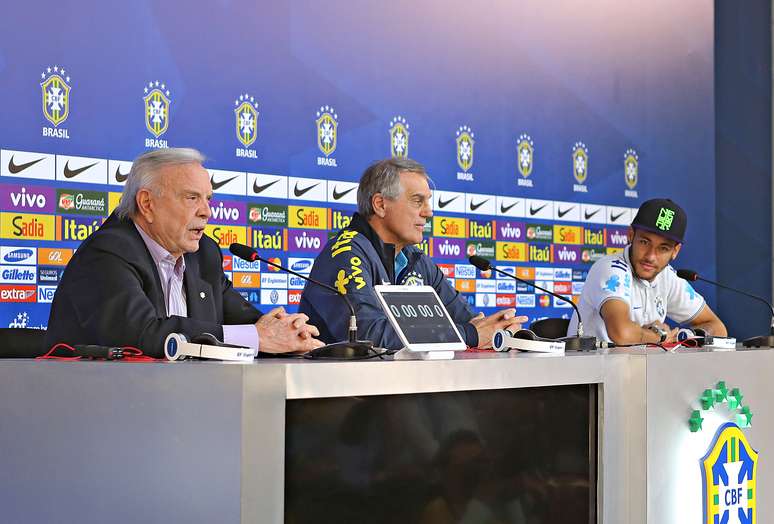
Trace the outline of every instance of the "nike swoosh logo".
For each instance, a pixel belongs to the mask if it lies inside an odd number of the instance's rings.
[[[299,189],[298,185],[297,181],[294,187],[294,194],[297,198],[302,196],[309,191],[320,184],[319,182],[302,189]]]
[[[625,211],[616,215],[611,213],[611,221],[614,222],[618,220],[625,212]]]
[[[471,211],[475,211],[484,204],[490,200],[488,199],[486,199],[476,204],[471,200],[470,209]]]
[[[278,182],[279,182],[280,179],[276,179],[268,184],[258,186],[257,181],[257,177],[255,181],[254,179],[253,189],[254,193],[258,194],[262,192]]]
[[[601,208],[597,208],[596,210],[591,213],[590,213],[587,211],[584,212],[585,221],[590,219],[599,212]]]
[[[442,200],[439,196],[438,205],[439,209],[441,209],[445,207],[458,198],[459,198],[459,195],[456,196],[446,201]]]
[[[530,209],[530,215],[535,215],[548,205],[549,204],[543,204],[543,205],[537,208],[534,208],[531,204]]]
[[[14,164],[14,156],[12,156],[9,162],[8,168],[10,173],[16,174],[30,167],[43,160],[45,157],[35,160],[21,164]]]
[[[120,183],[121,183],[125,182],[128,178],[128,173],[124,174],[120,172],[120,166],[117,166],[117,168],[115,174],[115,180]]]
[[[334,200],[338,200],[340,199],[355,189],[355,187],[353,187],[343,192],[338,192],[336,187],[335,186],[332,195]]]
[[[94,166],[97,165],[98,162],[93,163],[77,169],[73,170],[69,170],[69,159],[64,168],[64,172],[63,173],[65,178],[72,178],[76,176]]]
[[[231,181],[237,178],[238,174],[229,178],[216,182],[213,175],[212,177],[211,175],[211,183],[213,191],[217,190],[225,185]]]
[[[501,202],[500,211],[502,213],[506,213],[518,203],[519,202],[515,202],[508,206],[504,206]]]
[[[563,217],[572,210],[574,209],[574,206],[571,206],[571,207],[564,210],[560,209],[558,210],[557,214],[559,218],[562,218]]]

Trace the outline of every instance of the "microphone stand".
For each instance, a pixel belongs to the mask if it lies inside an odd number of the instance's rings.
[[[686,280],[700,280],[714,285],[720,288],[735,292],[762,302],[768,306],[772,314],[769,334],[748,338],[742,342],[743,347],[774,347],[774,309],[770,303],[761,297],[736,289],[702,277],[694,272],[690,276],[694,278],[686,278]]]
[[[373,342],[357,340],[357,321],[354,308],[347,296],[331,286],[313,279],[265,259],[260,256],[250,247],[250,252],[248,257],[242,256],[248,253],[236,253],[230,249],[233,254],[251,262],[258,260],[307,281],[320,286],[340,296],[346,303],[350,311],[348,334],[348,340],[329,344],[315,349],[305,354],[304,358],[315,359],[360,359],[374,356]]]
[[[511,278],[548,294],[570,304],[573,308],[578,317],[577,335],[564,337],[557,339],[565,342],[565,350],[578,351],[593,351],[597,349],[597,339],[593,336],[584,336],[583,331],[583,326],[580,313],[575,303],[563,296],[538,286],[532,282],[524,280],[499,269],[495,267],[486,259],[476,256],[472,256],[468,260],[480,270],[491,270]]]

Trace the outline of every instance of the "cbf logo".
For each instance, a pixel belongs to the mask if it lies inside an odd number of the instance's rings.
[[[389,123],[390,127],[389,131],[390,139],[390,145],[391,157],[396,158],[408,158],[409,133],[408,130],[409,126],[405,118],[401,116],[396,116]]]
[[[518,139],[517,147],[518,169],[522,177],[516,181],[519,186],[529,187],[533,187],[532,180],[527,179],[531,174],[533,169],[534,151],[534,144],[531,138],[528,134],[521,134]]]
[[[724,411],[732,420],[721,425],[717,430],[707,452],[699,461],[702,478],[703,502],[703,524],[757,524],[757,489],[756,484],[757,474],[758,452],[752,448],[742,430],[751,426],[752,414],[750,407],[743,405],[744,396],[739,388],[728,389],[724,381],[719,381],[714,388],[705,389],[699,399],[701,410],[693,410],[688,424],[692,433],[701,431],[703,421],[702,412],[714,409],[718,406],[726,405]]]
[[[317,142],[319,150],[326,156],[317,158],[317,165],[333,167],[337,167],[336,159],[330,157],[337,147],[337,136],[338,118],[335,110],[331,107],[326,105],[321,107],[317,112],[316,129],[317,127]]]
[[[236,156],[244,158],[257,158],[257,152],[253,149],[247,149],[256,141],[257,135],[257,127],[259,114],[258,110],[258,105],[253,96],[247,94],[243,94],[234,102],[235,128],[237,138],[244,148],[236,147]]]
[[[456,150],[457,162],[462,171],[457,173],[457,180],[464,180],[473,181],[473,174],[469,172],[474,160],[474,135],[469,126],[464,125],[459,127],[456,133]]]
[[[45,72],[41,73],[41,82],[42,106],[44,116],[55,128],[45,127],[42,128],[42,135],[50,137],[69,139],[69,135],[68,130],[63,128],[55,129],[66,120],[69,115],[70,103],[70,77],[66,75],[65,69],[56,65],[52,67],[47,67]]]
[[[167,140],[160,140],[159,137],[167,131],[169,126],[170,106],[170,92],[165,85],[157,80],[154,82],[149,82],[144,89],[145,95],[143,99],[144,103],[145,123],[147,129],[155,138],[146,138],[145,143],[145,147],[159,148],[168,148]]]
[[[425,285],[424,278],[422,275],[417,272],[412,270],[404,276],[403,281],[402,279],[401,285],[412,286],[421,286]]]
[[[628,188],[625,192],[625,196],[631,198],[638,198],[638,193],[635,189],[638,182],[638,170],[639,172],[638,156],[635,150],[631,149],[627,149],[624,156],[624,169],[625,181]]]
[[[753,524],[757,523],[756,492],[756,485],[758,454],[750,445],[741,429],[735,423],[726,423],[719,428],[707,454],[702,458],[701,465],[703,484],[704,506],[704,524]]]
[[[581,142],[576,142],[573,147],[572,156],[572,162],[573,174],[577,182],[573,187],[573,192],[587,192],[587,188],[584,184],[588,175],[588,150],[585,144]]]

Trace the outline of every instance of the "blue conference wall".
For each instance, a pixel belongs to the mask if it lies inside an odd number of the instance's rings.
[[[61,202],[62,191],[116,193],[121,187],[108,183],[108,161],[128,161],[153,145],[194,146],[208,155],[208,167],[239,174],[247,187],[256,174],[354,183],[368,163],[391,154],[390,129],[400,121],[408,131],[408,155],[426,164],[438,191],[525,200],[521,203],[548,201],[554,213],[532,217],[499,214],[493,205],[485,216],[462,209],[441,215],[492,224],[492,236],[504,222],[526,235],[531,225],[551,237],[514,239],[523,246],[503,251],[494,239],[479,238],[502,264],[533,269],[531,273],[568,295],[577,291],[591,260],[618,247],[609,240],[624,224],[558,218],[563,202],[629,212],[644,199],[669,195],[685,206],[691,221],[681,262],[711,276],[715,274],[715,213],[706,203],[714,201],[713,6],[703,1],[626,3],[600,0],[592,9],[582,2],[543,2],[535,0],[505,5],[456,2],[330,2],[254,3],[246,1],[186,4],[146,2],[13,5],[0,22],[0,146],[3,150],[3,246],[77,248],[61,228],[85,223]],[[39,214],[54,217],[52,236],[34,241],[17,234],[11,220],[22,211],[10,199],[23,188],[33,193],[56,187],[57,207]],[[70,92],[67,118],[56,125],[46,119],[41,88],[54,66],[64,68]],[[231,203],[268,203],[352,212],[353,204],[330,202],[330,195],[314,200],[263,199],[246,191],[215,196]],[[82,184],[62,179],[62,165],[70,155],[103,161],[106,182]],[[13,153],[53,154],[51,178],[25,179],[7,171]],[[4,326],[25,313],[29,325],[45,325],[49,306],[39,292],[34,301],[0,303],[0,321]],[[257,113],[257,139],[248,146],[238,141],[234,109],[245,96]],[[148,123],[144,98],[157,87],[170,100],[163,130],[157,137]],[[476,273],[472,290],[460,285],[471,302],[492,311],[491,297],[508,294]],[[567,310],[519,288],[524,311],[532,318],[567,314]],[[465,260],[440,256],[438,245],[470,240],[445,236],[431,228],[426,248],[451,271]],[[316,120],[328,111],[336,128],[335,149],[321,150]],[[245,294],[264,309],[298,292],[280,287],[262,297],[257,288],[245,288]],[[283,248],[267,253],[282,259],[312,257],[286,245],[300,227],[282,226]],[[518,144],[530,144],[529,172],[519,171]],[[627,153],[637,161],[627,186],[623,161]],[[585,231],[607,235],[603,244],[587,245]],[[470,138],[471,155],[460,158],[459,137]],[[559,251],[578,255],[572,264],[557,260]],[[530,247],[547,252],[550,259],[530,258]],[[572,269],[553,280],[546,267]],[[260,227],[243,221],[246,241]],[[37,259],[35,287],[47,262]],[[237,156],[237,149],[254,151],[255,159]],[[70,138],[43,136],[46,128],[54,130]],[[585,170],[574,172],[579,156]],[[558,238],[561,227],[570,240]]]

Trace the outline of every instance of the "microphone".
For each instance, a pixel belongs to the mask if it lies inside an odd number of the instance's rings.
[[[690,282],[701,281],[709,283],[718,287],[724,289],[755,299],[767,305],[772,315],[769,335],[764,335],[747,339],[742,342],[744,347],[774,347],[774,308],[771,303],[759,296],[734,288],[725,285],[702,277],[695,271],[688,269],[677,269],[677,276]]]
[[[326,289],[338,295],[344,300],[350,311],[348,340],[326,345],[308,352],[305,356],[311,358],[352,359],[365,358],[373,355],[374,350],[372,341],[357,341],[357,322],[354,308],[348,297],[332,286],[326,284],[272,262],[261,257],[256,250],[245,245],[237,243],[233,243],[229,246],[229,250],[233,255],[249,262],[260,261]]]
[[[570,336],[559,339],[565,341],[567,350],[591,351],[596,349],[597,342],[596,337],[583,335],[583,327],[580,313],[576,304],[571,300],[563,296],[536,285],[532,282],[526,281],[499,269],[492,265],[489,260],[479,256],[473,255],[468,258],[470,263],[482,271],[492,270],[539,290],[570,304],[573,308],[578,318],[577,336],[573,337]]]

